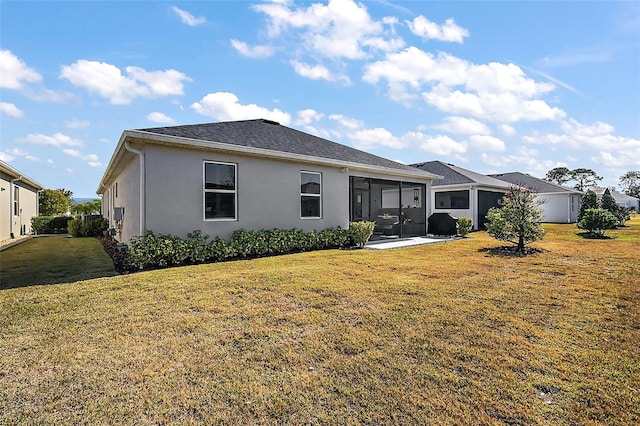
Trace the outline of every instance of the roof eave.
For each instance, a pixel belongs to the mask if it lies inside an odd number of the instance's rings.
[[[319,164],[332,167],[388,175],[426,180],[434,180],[441,179],[441,176],[421,170],[406,170],[346,161],[265,149],[222,143],[155,133],[138,130],[125,130],[122,135],[111,160],[108,165],[97,191],[100,195],[106,188],[106,183],[113,172],[113,168],[119,160],[124,147],[124,141],[128,138],[142,139],[147,143],[225,152],[232,153],[238,153],[246,155],[306,163]]]
[[[15,179],[19,179],[21,182],[25,183],[39,191],[45,189],[45,187],[33,179],[26,175],[22,173],[8,164],[3,162],[0,166],[3,172],[10,176],[11,176]]]

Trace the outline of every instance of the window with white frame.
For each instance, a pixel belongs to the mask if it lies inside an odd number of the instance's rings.
[[[304,171],[300,171],[300,194],[301,218],[321,218],[321,192],[322,178],[321,173]]]
[[[18,216],[20,212],[19,211],[19,195],[20,193],[18,185],[14,185],[14,194],[13,205],[14,215]]]
[[[232,163],[213,162],[204,161],[204,180],[203,184],[204,196],[204,220],[237,220],[237,178],[236,173],[237,165]]]

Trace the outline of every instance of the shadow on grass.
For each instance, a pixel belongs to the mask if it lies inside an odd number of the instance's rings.
[[[606,240],[613,239],[616,237],[612,237],[602,234],[587,232],[581,232],[576,234],[576,235],[581,237],[585,239],[595,239]]]
[[[49,236],[32,239],[0,252],[0,290],[38,285],[48,285],[66,283],[117,275],[111,258],[107,255],[99,241],[94,238],[70,238],[66,236]]]
[[[513,257],[522,257],[527,256],[534,255],[547,252],[547,250],[530,247],[525,247],[523,252],[517,251],[517,246],[511,245],[512,246],[489,247],[479,249],[478,252],[482,252],[487,253],[492,256]]]

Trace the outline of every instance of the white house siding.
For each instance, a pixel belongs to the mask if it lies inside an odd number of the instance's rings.
[[[103,195],[102,215],[108,220],[110,228],[114,228],[118,231],[114,237],[120,241],[127,241],[135,236],[140,235],[140,168],[138,156],[133,155],[127,155],[122,171],[111,183]],[[114,219],[114,209],[124,207],[124,214],[123,219],[120,223],[116,223]],[[169,203],[165,208],[168,208],[173,204]],[[118,188],[116,192],[116,184]]]
[[[317,230],[339,226],[347,229],[349,214],[349,173],[338,168],[236,155],[224,153],[182,149],[157,145],[145,145],[146,175],[146,228],[159,233],[168,233],[183,237],[197,229],[208,235],[229,238],[234,230],[242,228],[255,230],[271,228]],[[205,161],[232,163],[237,164],[237,220],[204,220],[203,203],[203,165]],[[300,219],[300,175],[301,171],[320,172],[322,176],[322,219]],[[130,235],[126,234],[124,240]]]
[[[442,188],[431,186],[430,197],[430,205],[431,207],[428,211],[427,217],[434,213],[448,213],[455,217],[468,217],[472,219],[473,229],[478,230],[477,215],[477,189],[472,187],[470,188],[468,184],[464,186],[454,186]],[[452,191],[469,191],[469,209],[460,209],[436,208],[435,194],[438,192],[450,192]]]
[[[0,172],[0,201],[1,205],[0,234],[0,240],[6,240],[20,235],[32,233],[31,222],[31,218],[38,215],[38,192],[42,187],[35,187],[26,183],[22,180],[15,180],[12,184],[12,180],[19,178],[19,174],[14,176],[6,173]],[[18,208],[17,215],[14,209],[14,198],[16,187],[18,194]]]
[[[541,194],[535,197],[543,203],[540,206],[543,216],[543,222],[554,223],[575,223],[577,220],[577,215],[579,210],[580,198],[578,195],[557,194]]]

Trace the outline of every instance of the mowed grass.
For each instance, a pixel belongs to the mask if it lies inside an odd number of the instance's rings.
[[[42,284],[49,284],[66,283],[100,277],[117,275],[111,259],[105,252],[100,242],[94,238],[69,238],[65,236],[40,237],[32,239],[0,252],[0,289],[12,288]]]
[[[626,228],[608,233],[616,239],[588,241],[579,237],[575,225],[547,225],[547,237],[534,245],[549,251],[528,257],[493,257],[484,248],[502,245],[481,232],[455,242],[386,251],[328,251],[156,271],[63,284],[0,291],[0,424],[272,424],[595,425],[628,425],[640,422],[640,218],[635,217]]]

